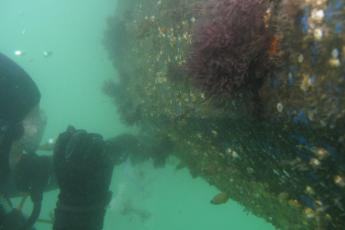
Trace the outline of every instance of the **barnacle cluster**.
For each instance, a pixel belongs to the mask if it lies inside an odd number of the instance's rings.
[[[109,82],[104,89],[113,99],[123,120],[130,125],[135,125],[147,135],[164,136],[168,142],[163,141],[159,148],[151,150],[158,166],[168,157],[163,146],[172,144],[176,150],[172,153],[182,161],[177,168],[186,166],[194,177],[201,176],[225,194],[245,206],[248,211],[271,222],[279,229],[342,229],[345,224],[344,214],[345,200],[345,92],[345,4],[345,0],[284,0],[280,1],[222,0],[120,0],[117,13],[119,19],[110,19],[105,37],[105,44],[119,74],[119,82]]]
[[[268,116],[275,116],[278,112],[284,120],[289,119],[293,121],[301,121],[300,117],[304,122],[309,123],[314,127],[324,127],[332,129],[338,126],[342,126],[343,120],[345,113],[344,100],[344,64],[345,60],[342,52],[345,40],[343,35],[344,9],[344,2],[340,0],[334,1],[325,1],[304,1],[303,4],[299,1],[303,5],[303,9],[299,11],[298,16],[294,18],[287,17],[288,13],[273,16],[276,24],[281,25],[286,28],[288,23],[299,26],[290,27],[280,32],[281,39],[280,44],[284,48],[285,56],[280,71],[275,71],[274,76],[267,80],[260,93],[263,100],[267,102],[265,110]],[[282,107],[284,107],[284,112],[280,111]]]

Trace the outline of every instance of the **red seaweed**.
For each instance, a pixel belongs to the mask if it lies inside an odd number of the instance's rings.
[[[262,78],[267,69],[268,53],[272,39],[272,35],[269,31],[266,18],[269,7],[266,1],[258,0],[209,0],[205,5],[205,14],[201,16],[194,32],[190,58],[188,65],[189,72],[197,86],[201,88],[209,95],[232,96],[242,88],[251,85],[259,83],[258,79]]]

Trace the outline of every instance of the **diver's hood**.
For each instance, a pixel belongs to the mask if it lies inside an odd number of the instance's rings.
[[[21,67],[4,55],[0,53],[0,119],[6,120],[11,122],[16,123],[23,120],[26,115],[30,112],[30,110],[38,104],[40,100],[40,94],[39,90],[36,85],[30,77]]]

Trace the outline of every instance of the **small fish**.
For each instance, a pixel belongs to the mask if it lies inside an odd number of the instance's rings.
[[[213,197],[213,199],[211,201],[212,204],[216,205],[223,204],[227,202],[229,198],[229,194],[225,192],[220,192],[220,193]]]

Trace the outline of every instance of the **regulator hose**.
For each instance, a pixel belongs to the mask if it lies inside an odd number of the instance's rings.
[[[31,214],[24,225],[20,230],[30,230],[33,226],[37,220],[39,216],[41,211],[42,203],[43,191],[38,191],[36,192],[31,194],[31,199],[33,203],[33,209]]]

